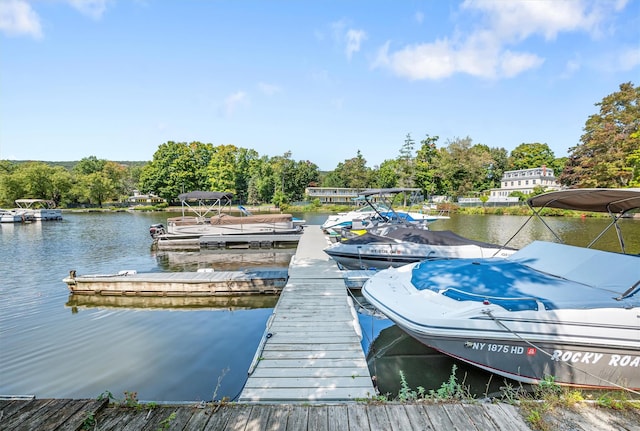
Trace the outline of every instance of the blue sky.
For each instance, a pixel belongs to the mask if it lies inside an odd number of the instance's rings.
[[[291,151],[293,160],[310,160],[326,171],[361,152],[370,168],[397,156],[408,133],[418,143],[427,135],[440,137],[439,147],[456,138],[470,137],[472,142],[512,150],[521,143],[546,142],[558,158],[578,143],[587,118],[599,111],[595,104],[627,82],[640,85],[640,0],[564,0],[371,1],[327,0],[323,1],[15,0],[0,0],[0,159],[66,161],[91,156],[111,160],[151,160],[159,145],[168,141],[194,141],[256,149],[260,155],[277,156]]]

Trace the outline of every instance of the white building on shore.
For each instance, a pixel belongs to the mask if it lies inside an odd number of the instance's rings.
[[[524,194],[531,194],[535,187],[542,187],[546,191],[551,191],[560,190],[561,187],[554,175],[553,169],[543,166],[536,168],[505,171],[501,180],[501,188],[490,190],[490,200],[498,201],[503,198],[507,197],[514,192],[520,192]]]

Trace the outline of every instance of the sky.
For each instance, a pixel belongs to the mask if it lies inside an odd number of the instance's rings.
[[[587,118],[599,112],[597,104],[627,81],[640,86],[640,0],[491,0],[437,1],[327,0],[319,1],[267,0],[0,0],[0,160],[74,161],[87,157],[118,161],[149,161],[163,142],[199,142],[254,149],[262,156],[282,156],[291,151],[293,161],[309,160],[325,171],[361,153],[370,168],[397,157],[408,134],[417,144],[428,136],[438,136],[439,148],[457,139],[471,138],[472,143],[511,150],[523,143],[546,143],[558,158],[567,156],[570,148],[579,144]]]

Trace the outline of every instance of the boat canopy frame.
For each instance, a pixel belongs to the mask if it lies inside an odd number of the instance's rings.
[[[403,193],[410,195],[410,202],[412,203],[419,198],[424,198],[420,192],[419,194],[419,189],[405,188],[379,188],[375,189],[369,189],[362,191],[359,195],[374,211],[383,221],[392,221],[408,225],[409,221],[399,215],[392,206],[396,195]],[[381,213],[380,208],[392,213],[394,217],[390,217]],[[374,202],[370,199],[375,196],[379,197],[382,202],[382,206],[379,202]],[[391,200],[388,196],[392,196]]]
[[[543,224],[554,236],[559,243],[564,243],[558,235],[548,224],[544,219],[541,213],[546,208],[564,209],[580,211],[608,213],[611,218],[611,222],[585,247],[590,248],[608,231],[614,226],[622,253],[626,254],[623,236],[618,221],[628,213],[640,210],[640,188],[583,188],[581,189],[568,189],[546,193],[531,197],[526,202],[533,213],[509,240],[505,244],[505,246],[518,235],[518,234],[532,218],[538,218]]]
[[[204,219],[211,213],[216,213],[220,216],[222,208],[226,207],[230,205],[233,197],[232,193],[205,191],[193,191],[180,194],[178,197],[181,201],[182,213],[182,217],[185,218],[185,208],[189,209],[200,219]]]
[[[33,209],[39,205],[47,209],[52,209],[56,207],[56,204],[54,200],[44,199],[18,199],[14,201],[18,207],[24,209]]]

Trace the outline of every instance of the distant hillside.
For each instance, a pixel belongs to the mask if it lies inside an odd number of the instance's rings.
[[[52,161],[30,160],[10,160],[11,163],[20,164],[31,162],[39,162],[44,163],[51,166],[61,166],[68,170],[72,170],[73,168],[79,161]],[[116,163],[126,166],[130,167],[139,166],[143,166],[150,162],[148,161],[113,161]]]

